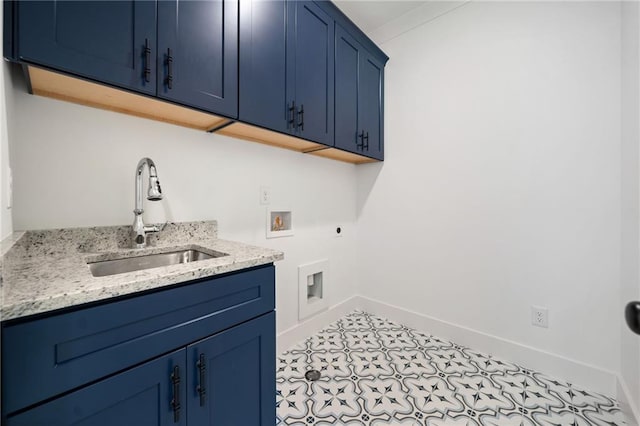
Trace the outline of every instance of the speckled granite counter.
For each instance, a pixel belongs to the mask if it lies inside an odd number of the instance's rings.
[[[2,264],[0,319],[7,320],[115,297],[264,264],[283,259],[283,252],[218,239],[216,221],[202,222],[168,223],[161,232],[148,236],[148,248],[136,250],[130,248],[129,226],[85,228],[16,232],[3,241],[0,247]],[[92,277],[87,262],[157,253],[192,248],[205,252],[222,252],[228,256],[102,277]]]

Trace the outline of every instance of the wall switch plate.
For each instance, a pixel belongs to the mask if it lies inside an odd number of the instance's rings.
[[[531,306],[531,319],[532,325],[544,328],[548,328],[548,309],[543,307],[535,306]]]
[[[270,188],[265,186],[261,186],[260,189],[260,204],[263,205],[269,205],[270,203],[271,195]]]

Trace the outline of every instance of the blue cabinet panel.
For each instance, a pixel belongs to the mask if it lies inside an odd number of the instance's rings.
[[[158,81],[158,97],[209,111],[213,111],[231,117],[237,117],[238,99],[238,2],[234,0],[164,1],[158,1],[158,46],[157,67],[160,71]]]
[[[241,3],[240,24],[240,94],[239,119],[244,121],[283,133],[288,133],[312,141],[332,146],[334,138],[334,20],[312,1],[247,0]]]
[[[273,310],[275,301],[275,268],[271,265],[251,270],[189,283],[183,286],[32,321],[10,324],[3,323],[2,338],[2,408],[4,413],[10,413],[119,371],[202,338]]]
[[[360,74],[360,82],[361,86],[360,95],[360,126],[365,133],[366,138],[364,155],[383,160],[383,65],[376,60],[372,55],[367,54],[361,57]]]
[[[293,24],[289,31],[289,83],[293,88],[290,92],[295,92],[296,108],[296,134],[302,138],[332,146],[334,141],[334,117],[333,113],[334,101],[334,20],[312,1],[295,1],[289,3],[289,25]]]
[[[154,95],[156,88],[156,1],[64,1],[54,0],[50,1],[22,1],[18,3],[18,45],[19,59],[25,61],[57,69],[117,86]]]
[[[335,81],[336,102],[335,109],[335,147],[381,160],[383,156],[383,65],[353,37],[339,25],[336,25],[336,48]]]
[[[240,47],[239,70],[239,120],[281,132],[288,132],[291,128],[288,124],[288,108],[294,100],[294,93],[286,93],[286,4],[284,0],[248,0],[240,2]]]
[[[335,146],[342,149],[353,152],[358,152],[358,136],[362,130],[359,125],[359,74],[360,58],[363,54],[363,49],[342,27],[337,25],[336,29],[335,96]]]
[[[6,421],[6,426],[122,426],[128,425],[143,426],[186,426],[186,369],[185,350],[183,349],[141,365],[132,369],[56,399],[12,417]],[[181,403],[176,417],[172,401]],[[175,367],[179,377],[172,377],[176,372]]]
[[[188,417],[190,425],[273,425],[276,418],[275,407],[275,313],[272,312],[191,345],[187,349],[187,366],[190,383],[188,393]]]

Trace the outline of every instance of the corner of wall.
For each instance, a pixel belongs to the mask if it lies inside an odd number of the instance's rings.
[[[11,196],[10,191],[11,177],[9,155],[9,134],[8,125],[10,121],[8,118],[13,101],[12,92],[12,87],[6,88],[11,84],[10,71],[11,73],[10,65],[7,61],[2,61],[3,63],[0,72],[0,240],[2,240],[13,232],[12,213],[10,209]],[[3,34],[3,8],[0,8],[0,34]]]
[[[9,63],[3,62],[0,72],[0,202],[0,240],[4,239],[13,232],[13,226],[11,206],[11,190],[12,182],[9,149],[9,127],[11,110],[13,101],[10,73],[11,71]]]
[[[621,409],[624,413],[626,417],[628,426],[640,426],[640,407],[637,406],[630,394],[628,386],[622,377],[618,374],[616,382],[616,386],[617,390],[616,397],[620,405]]]

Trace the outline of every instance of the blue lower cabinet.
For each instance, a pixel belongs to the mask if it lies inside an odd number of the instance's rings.
[[[187,367],[188,377],[191,382],[188,392],[188,411],[189,425],[229,425],[273,425],[276,417],[275,410],[275,314],[273,312],[191,345],[187,349]]]
[[[44,404],[7,419],[6,426],[123,426],[127,425],[144,426],[186,426],[186,388],[185,349],[164,356]]]
[[[275,421],[275,270],[273,264],[184,283],[172,288],[44,317],[2,323],[2,426],[234,426],[273,425]]]
[[[190,345],[186,348],[158,358],[8,418],[5,426],[219,426],[248,426],[273,425],[275,421],[275,313],[271,312]]]

